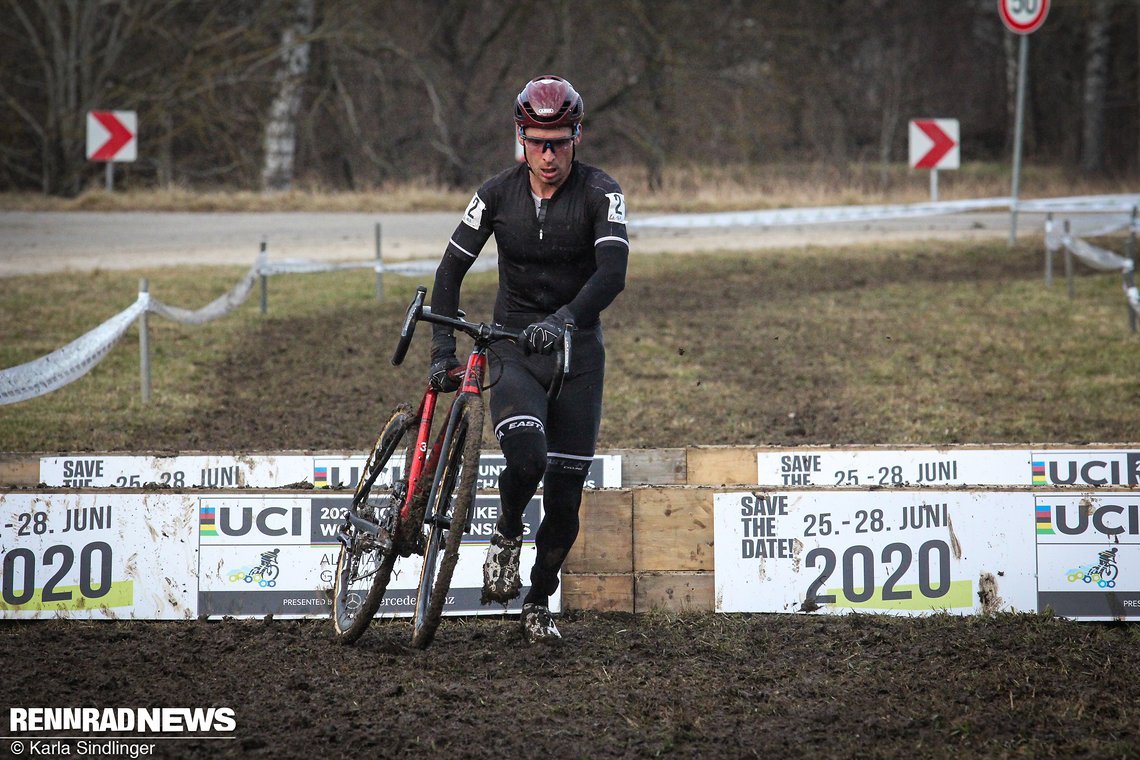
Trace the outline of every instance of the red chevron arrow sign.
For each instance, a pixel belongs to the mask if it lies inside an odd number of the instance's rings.
[[[909,122],[909,161],[911,168],[926,169],[958,169],[960,165],[959,134],[959,122],[955,119],[916,119]]]
[[[135,161],[137,157],[137,114],[133,111],[89,111],[87,117],[87,158],[92,161],[123,162]]]

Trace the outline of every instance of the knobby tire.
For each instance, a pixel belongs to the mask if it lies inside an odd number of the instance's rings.
[[[352,644],[366,631],[380,606],[390,580],[397,555],[393,550],[383,551],[378,548],[368,548],[358,553],[354,564],[352,554],[341,544],[334,581],[332,615],[336,639],[343,644]],[[394,454],[403,449],[406,467],[412,453],[418,421],[409,405],[400,405],[394,411],[382,431],[366,463],[353,496],[352,507],[359,514],[378,522],[383,518],[382,509],[399,509],[400,504],[389,503],[377,509],[377,505],[369,502],[378,478]],[[367,594],[360,598],[366,578],[359,578],[362,565],[369,572],[373,572]],[[367,535],[349,527],[355,545],[367,544]],[[351,587],[354,577],[361,582],[360,588],[355,590]],[[391,496],[392,488],[385,486],[378,490]]]
[[[441,456],[441,465],[445,468],[440,479],[440,486],[428,508],[428,515],[445,513],[450,500],[450,528],[446,529],[434,522],[431,526],[422,570],[415,614],[412,645],[423,650],[432,642],[439,623],[449,590],[468,516],[474,498],[482,433],[484,410],[483,399],[478,396],[469,396],[462,409],[460,421],[456,428],[455,437],[445,456]],[[434,571],[438,559],[440,569]]]

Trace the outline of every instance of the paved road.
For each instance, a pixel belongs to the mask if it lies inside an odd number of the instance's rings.
[[[384,260],[438,259],[458,218],[459,213],[233,213],[99,212],[0,212],[0,277],[22,274],[203,264],[252,265],[262,240],[266,241],[270,260],[305,259],[324,261],[368,260],[376,256],[375,227],[379,222]],[[640,230],[633,233],[634,253],[686,252],[721,249],[736,250],[814,245],[825,246],[922,239],[991,239],[1008,237],[1008,213],[975,213],[905,220],[772,228],[735,228],[712,231]],[[1041,236],[1042,216],[1023,213],[1019,218],[1020,237]]]

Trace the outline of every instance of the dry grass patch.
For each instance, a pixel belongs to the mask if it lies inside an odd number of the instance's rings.
[[[929,172],[910,169],[906,164],[886,165],[859,163],[842,166],[827,164],[759,164],[724,167],[676,163],[663,170],[659,183],[651,183],[644,165],[604,165],[623,186],[633,215],[668,212],[700,212],[841,205],[924,202],[930,200]],[[389,184],[356,192],[302,186],[290,192],[204,189],[178,186],[121,188],[112,193],[94,187],[75,198],[57,198],[31,193],[0,194],[0,209],[33,211],[124,211],[128,210],[198,212],[406,212],[462,210],[475,187],[452,188],[420,181]],[[1062,167],[1023,166],[1021,193],[1024,199],[1135,191],[1122,180],[1078,176]],[[1010,167],[1001,164],[965,163],[960,170],[939,173],[939,196],[945,200],[1009,196],[1011,189]]]

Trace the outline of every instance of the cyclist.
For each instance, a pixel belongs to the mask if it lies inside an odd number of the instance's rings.
[[[462,279],[492,234],[497,238],[499,282],[493,318],[504,327],[523,331],[521,344],[502,343],[491,356],[490,410],[494,430],[507,464],[500,477],[501,512],[485,559],[482,603],[506,603],[520,594],[519,562],[523,531],[522,513],[542,480],[544,515],[535,538],[537,553],[522,611],[523,638],[530,642],[558,643],[561,637],[549,611],[549,596],[557,589],[559,571],[578,534],[581,494],[595,448],[601,418],[605,355],[599,315],[624,288],[629,246],[625,220],[625,201],[619,184],[603,171],[576,160],[576,148],[582,137],[583,100],[567,79],[547,74],[529,81],[514,100],[516,136],[523,147],[523,162],[487,180],[474,195],[450,239],[435,275],[431,311],[452,317],[457,312]],[[448,328],[434,326],[430,380],[439,389],[452,392],[459,384],[447,373],[458,365],[455,339]],[[573,366],[556,401],[548,402],[546,391],[556,365],[551,359],[566,322],[575,324]]]

